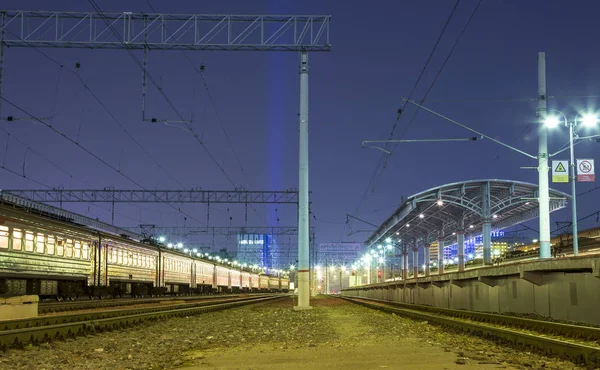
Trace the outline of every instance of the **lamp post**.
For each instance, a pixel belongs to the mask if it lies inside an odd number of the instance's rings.
[[[593,127],[597,124],[598,119],[595,115],[578,113],[572,121],[569,121],[563,112],[556,110],[550,110],[553,112],[560,114],[564,121],[565,126],[569,127],[570,160],[570,174],[572,198],[572,226],[573,248],[574,257],[578,255],[578,235],[577,216],[576,193],[576,183],[574,149],[574,129],[576,125],[580,123],[587,127]],[[548,116],[545,121],[545,125],[549,128],[556,128],[560,121],[556,116]]]

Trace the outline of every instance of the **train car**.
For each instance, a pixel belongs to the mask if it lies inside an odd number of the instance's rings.
[[[206,262],[197,260],[194,261],[195,267],[195,272],[196,290],[198,293],[205,294],[212,293],[213,289],[214,277],[214,270],[215,268],[213,264]]]
[[[104,238],[103,242],[106,252],[106,276],[109,278],[107,282],[109,286],[113,287],[112,294],[120,296],[129,295],[133,297],[140,296],[145,296],[151,294],[154,286],[157,281],[157,263],[159,256],[158,250],[114,238]]]
[[[262,291],[268,291],[269,289],[269,277],[266,275],[259,275],[259,290]]]
[[[173,253],[163,252],[162,257],[162,274],[164,277],[164,282],[167,294],[190,294],[191,272],[191,264],[192,260],[190,258]]]
[[[220,292],[225,292],[229,291],[229,269],[225,267],[221,266],[216,266],[217,291]]]
[[[62,290],[68,298],[74,298],[84,293],[86,286],[91,283],[94,234],[81,227],[65,228],[58,222],[46,220],[42,217],[21,213],[15,210],[4,209],[0,216],[0,292],[15,294],[35,294],[43,296],[58,296]]]
[[[250,287],[251,291],[256,291],[260,289],[259,283],[260,281],[259,275],[254,273],[251,273],[250,276]]]
[[[237,270],[231,269],[229,271],[231,287],[233,292],[239,292],[241,287],[241,272]]]
[[[250,273],[246,272],[241,272],[241,290],[246,292],[250,290],[251,289],[250,282]]]
[[[280,290],[284,292],[290,291],[289,290],[289,279],[286,279],[282,278],[281,281],[281,285]]]
[[[279,291],[280,289],[280,280],[278,277],[270,276],[269,275],[268,282],[268,289],[271,291]]]

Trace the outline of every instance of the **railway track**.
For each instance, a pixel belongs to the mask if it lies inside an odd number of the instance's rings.
[[[130,299],[132,298],[116,299],[88,300],[83,301],[41,302],[38,305],[38,314],[42,314],[56,312],[62,312],[95,308],[106,308],[131,305],[136,304],[142,304],[159,302],[173,300],[208,300],[221,299],[229,297],[235,297],[254,296],[251,294],[234,294],[230,295],[195,296],[171,297],[144,298]]]
[[[529,348],[545,354],[566,358],[577,364],[584,364],[589,367],[595,368],[600,366],[600,329],[591,327],[558,323],[549,321],[528,319],[503,315],[478,312],[447,309],[355,297],[341,297],[342,299],[371,308],[419,320],[425,320],[432,323],[489,338],[493,338],[508,342],[523,348]]]
[[[93,333],[97,331],[116,329],[136,325],[144,321],[165,319],[172,317],[182,317],[196,315],[208,312],[221,310],[286,297],[286,295],[267,295],[231,298],[192,303],[171,304],[167,306],[159,306],[79,313],[66,315],[45,316],[27,319],[2,321],[0,325],[0,348],[19,347],[28,343],[34,343]]]

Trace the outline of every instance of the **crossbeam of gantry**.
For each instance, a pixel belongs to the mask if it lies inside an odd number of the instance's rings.
[[[81,190],[51,189],[49,190],[2,190],[1,194],[11,194],[37,202],[46,203],[229,203],[243,203],[298,204],[298,190],[269,191],[229,190],[230,191],[214,190],[120,190],[111,189],[93,190]]]
[[[439,239],[451,237],[454,232],[482,230],[483,224],[489,224],[491,230],[500,230],[538,217],[537,185],[529,183],[507,180],[489,179],[447,184],[408,197],[396,210],[365,242],[368,247],[383,242],[388,238],[395,240],[408,240],[419,239],[426,243]],[[570,196],[562,192],[550,189],[550,212],[554,211],[565,207]]]
[[[135,227],[124,227],[123,229],[137,232],[141,231],[142,234],[150,232],[152,236],[163,235],[175,235],[179,236],[202,235],[234,236],[241,234],[264,234],[276,236],[297,235],[298,231],[297,226],[290,227],[282,226],[267,227],[263,226],[206,226],[202,227],[184,226],[169,226],[147,225],[142,225]],[[311,227],[311,232],[314,232],[314,227]]]
[[[135,12],[107,13],[83,12],[27,11],[0,10],[0,32],[3,36],[3,43],[10,47],[44,47],[110,49],[187,50],[257,51],[330,51],[329,35],[330,31],[330,15],[234,15],[145,13]]]

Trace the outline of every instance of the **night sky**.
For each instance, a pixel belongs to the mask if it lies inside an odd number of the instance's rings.
[[[185,129],[141,121],[141,70],[124,50],[45,49],[41,51],[65,66],[61,67],[32,48],[10,48],[5,52],[4,97],[34,115],[40,117],[147,189],[222,189],[281,190],[298,187],[298,52],[187,52],[194,65],[180,51],[150,52],[148,69],[184,117],[194,117],[192,126],[233,184]],[[382,151],[361,147],[361,141],[386,139],[395,123],[402,96],[409,95],[456,1],[452,0],[396,1],[149,1],[158,13],[277,14],[331,14],[331,53],[310,53],[310,178],[312,209],[317,241],[365,241],[373,227],[353,220],[346,224],[346,213],[378,225],[401,203],[401,198],[449,182],[490,178],[537,182],[537,171],[518,169],[522,166],[537,166],[537,162],[486,140],[473,142],[400,144],[381,168]],[[597,1],[516,1],[484,0],[433,86],[433,81],[479,0],[461,0],[412,98],[420,101],[431,86],[423,105],[532,154],[537,154],[536,108],[537,52],[546,51],[548,88],[549,108],[561,109],[569,118],[583,110],[600,108],[600,52],[597,21],[600,5]],[[2,188],[45,188],[31,179],[50,187],[139,189],[137,185],[39,123],[24,121],[0,121],[1,166],[28,178],[2,170]],[[117,205],[115,224],[127,227],[142,224],[199,226],[208,219],[205,205],[178,205],[191,219],[165,205]],[[393,138],[411,139],[465,137],[473,135],[429,114],[408,106],[399,119]],[[296,207],[288,205],[270,206],[258,205],[248,211],[248,225],[291,226],[296,225]],[[1,9],[92,11],[88,1],[43,1],[3,0]],[[210,207],[210,226],[242,226],[246,222],[242,205],[222,205]],[[153,86],[149,86],[147,116],[175,120],[177,116]],[[146,0],[127,1],[96,1],[104,12],[152,12]],[[597,190],[578,197],[579,219],[600,210]],[[70,70],[80,61],[79,77],[168,174],[140,149]],[[70,209],[110,222],[109,205],[74,205]],[[551,153],[568,143],[568,130],[562,126],[548,134]],[[594,158],[600,144],[589,142],[576,146],[577,158]],[[569,207],[552,215],[551,222],[571,220]],[[3,102],[1,116],[26,116]],[[205,65],[204,77],[217,110],[195,68]],[[595,215],[580,224],[580,229],[599,225]],[[596,188],[596,184],[578,184],[578,194]],[[569,184],[553,184],[553,188],[570,193]],[[600,127],[580,134],[600,133]],[[34,148],[46,157],[42,158],[26,147]],[[568,160],[568,151],[555,158]],[[537,230],[537,220],[526,224]]]

